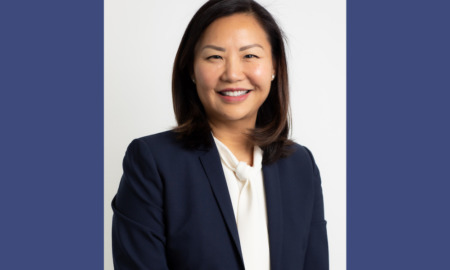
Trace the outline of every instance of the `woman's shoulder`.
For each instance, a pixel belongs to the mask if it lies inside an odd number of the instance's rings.
[[[136,138],[131,141],[128,148],[149,148],[153,152],[159,152],[163,151],[165,152],[181,148],[181,145],[177,139],[176,133],[171,130],[167,130],[169,131],[165,131],[157,133]]]
[[[291,154],[287,157],[283,158],[279,161],[282,165],[283,164],[290,166],[296,166],[299,168],[308,168],[313,169],[314,173],[318,173],[317,165],[316,165],[313,154],[312,153],[307,147],[301,144],[295,142],[289,146]]]
[[[145,151],[157,156],[172,156],[181,155],[183,156],[192,154],[197,151],[191,149],[187,149],[179,139],[176,132],[171,130],[161,132],[141,137],[134,139],[129,145],[127,151]]]
[[[306,159],[304,158],[308,159],[312,156],[311,151],[305,146],[296,142],[292,142],[292,143],[285,147],[289,148],[287,150],[287,152],[290,154],[284,158],[280,159],[283,160],[289,160]]]
[[[137,138],[130,143],[125,154],[125,160],[128,160],[132,163],[146,164],[144,166],[153,166],[154,168],[158,168],[158,171],[168,173],[166,172],[180,171],[182,167],[187,170],[190,166],[194,166],[198,161],[198,157],[205,153],[204,151],[196,149],[187,149],[178,138],[176,132],[172,131],[165,131],[162,132]],[[176,169],[173,168],[176,164]]]
[[[140,137],[135,139],[135,140],[140,141],[153,146],[153,145],[158,146],[158,145],[165,146],[172,144],[176,144],[176,134],[175,132],[171,130],[167,130],[167,131],[160,132],[153,134]]]

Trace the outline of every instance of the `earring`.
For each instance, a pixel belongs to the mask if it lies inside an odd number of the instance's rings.
[[[270,79],[274,80],[275,76],[275,74],[272,74],[272,78]]]
[[[195,84],[196,83],[194,78],[192,78],[192,82]]]

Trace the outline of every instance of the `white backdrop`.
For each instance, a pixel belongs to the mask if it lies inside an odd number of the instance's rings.
[[[104,95],[105,109],[104,197],[105,201],[104,220],[105,269],[113,269],[111,246],[111,228],[112,212],[110,203],[117,190],[122,172],[122,160],[127,146],[132,139],[172,128],[176,124],[173,112],[171,98],[171,71],[174,58],[183,33],[190,19],[196,11],[206,0],[179,0],[157,1],[132,0],[128,1],[114,0],[105,0],[105,91]],[[312,151],[321,172],[325,204],[325,217],[328,222],[328,232],[330,251],[330,270],[346,270],[346,0],[321,0],[317,1],[295,0],[263,0],[258,1],[272,13],[287,36],[288,64],[290,78],[293,127],[292,137],[297,142],[308,147]]]

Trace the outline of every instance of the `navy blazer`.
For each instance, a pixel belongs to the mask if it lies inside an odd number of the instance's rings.
[[[176,138],[174,132],[169,131],[134,140],[128,147],[123,164],[124,173],[117,194],[112,203],[114,212],[113,223],[113,253],[115,269],[119,269],[224,270],[244,269],[235,217],[218,151],[214,144],[211,148],[191,150],[184,148]],[[283,158],[272,164],[263,167],[264,182],[267,207],[271,270],[329,270],[326,225],[324,218],[323,201],[319,171],[309,150],[295,143],[295,152],[287,158]]]

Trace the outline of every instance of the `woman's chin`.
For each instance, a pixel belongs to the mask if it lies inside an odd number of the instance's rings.
[[[212,122],[230,125],[237,125],[241,124],[246,126],[250,125],[254,125],[256,121],[256,115],[252,116],[251,114],[245,113],[238,113],[235,112],[227,114],[223,114],[218,118],[212,119]]]

